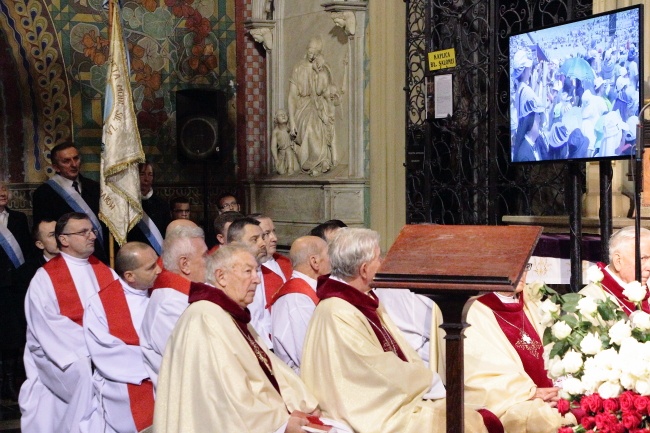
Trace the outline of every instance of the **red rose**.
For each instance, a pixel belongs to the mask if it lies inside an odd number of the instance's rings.
[[[591,429],[596,426],[595,418],[591,416],[584,416],[581,421],[581,425],[586,429]]]
[[[570,427],[560,427],[557,433],[572,433],[575,431]]]
[[[621,422],[627,430],[638,428],[642,420],[642,416],[633,412],[623,413]]]
[[[620,406],[618,400],[615,398],[611,398],[603,401],[603,409],[606,411],[611,412],[615,412],[619,410]]]
[[[617,430],[616,426],[618,425],[618,419],[614,414],[603,412],[600,413],[596,414],[595,419],[596,426],[599,432],[616,432]]]
[[[602,411],[603,406],[603,400],[598,394],[594,394],[589,396],[583,396],[580,403],[582,409],[592,414],[595,414]]]
[[[643,396],[637,395],[634,399],[634,407],[636,410],[640,415],[647,415],[648,413],[648,402],[647,398]]]
[[[557,403],[557,409],[561,415],[564,415],[569,412],[570,408],[570,403],[569,401],[564,399],[560,399]]]
[[[634,406],[634,402],[635,394],[630,391],[624,391],[618,398],[620,405],[621,411],[627,412],[635,410]]]

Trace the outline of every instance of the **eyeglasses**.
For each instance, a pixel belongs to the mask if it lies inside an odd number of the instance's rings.
[[[525,268],[526,271],[530,271],[532,269],[532,265],[534,264],[531,263],[527,263],[525,267]]]
[[[81,237],[89,238],[91,233],[95,235],[96,236],[98,236],[98,230],[96,229],[86,229],[81,231],[72,233],[61,233],[61,235],[68,235],[66,236],[74,235],[83,236]]]
[[[224,203],[221,207],[221,209],[233,209],[237,207],[238,205],[238,203],[236,202],[232,202],[230,203]]]

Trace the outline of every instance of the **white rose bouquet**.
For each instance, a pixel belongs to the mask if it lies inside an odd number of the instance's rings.
[[[576,427],[562,427],[561,432],[650,431],[645,429],[650,428],[650,315],[640,309],[646,288],[635,282],[629,284],[623,293],[638,309],[629,316],[612,300],[595,300],[576,293],[560,294],[545,285],[537,290],[541,295],[540,310],[540,320],[546,327],[543,337],[545,364],[551,378],[562,386],[558,408],[562,414],[579,407],[585,414]],[[595,267],[588,271],[589,279],[598,283],[602,278],[602,272]],[[630,409],[638,400],[640,405],[647,401],[649,409],[631,414]]]

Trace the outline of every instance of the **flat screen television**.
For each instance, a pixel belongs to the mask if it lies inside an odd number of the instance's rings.
[[[510,119],[511,161],[515,163],[528,163],[563,160],[591,160],[628,158],[636,152],[636,127],[640,108],[643,104],[643,6],[634,6],[509,36]]]

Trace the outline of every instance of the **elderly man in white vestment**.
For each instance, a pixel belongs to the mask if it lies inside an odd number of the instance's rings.
[[[267,260],[267,238],[261,226],[259,221],[251,217],[246,217],[235,220],[228,229],[227,239],[228,244],[242,245],[248,248],[256,258],[259,266],[257,271],[260,281],[256,288],[256,295],[252,303],[248,308],[251,313],[251,324],[263,340],[265,344],[268,348],[273,349],[271,337],[271,320],[270,315],[266,307],[265,280],[263,277],[264,268],[261,264]]]
[[[332,276],[319,278],[317,291],[320,301],[314,312],[305,339],[301,369],[302,378],[329,415],[347,423],[358,433],[416,433],[445,431],[446,403],[444,386],[439,376],[431,371],[404,339],[400,332],[382,308],[369,286],[381,264],[378,234],[372,230],[357,228],[341,228],[329,244],[329,253],[332,269]],[[465,431],[475,433],[486,431],[482,417],[477,411],[465,409]]]
[[[638,308],[623,295],[623,291],[628,283],[636,280],[635,271],[635,246],[636,232],[634,226],[628,226],[620,229],[611,236],[609,244],[609,265],[600,262],[596,264],[604,276],[599,283],[591,283],[580,290],[580,294],[601,300],[610,299],[620,306],[628,316]],[[641,227],[640,232],[641,272],[641,284],[646,287],[650,274],[650,230]],[[647,313],[650,313],[647,295],[641,304],[641,309]]]
[[[572,414],[562,417],[555,408],[559,399],[559,390],[548,376],[544,363],[542,339],[544,328],[540,323],[540,304],[525,289],[526,272],[525,271],[514,293],[493,292],[475,298],[467,314],[467,322],[471,325],[465,332],[464,352],[465,380],[465,403],[480,407],[486,407],[499,417],[506,432],[535,433],[555,433],[564,424],[577,422]]]
[[[92,378],[91,363],[82,328],[84,309],[89,298],[117,278],[116,274],[92,255],[97,234],[87,215],[80,213],[67,213],[58,220],[55,229],[55,234],[60,253],[37,271],[29,286],[25,301],[27,324],[27,349],[25,353],[25,362],[27,378],[22,387],[19,397],[21,412],[21,429],[23,433],[76,432],[88,431],[87,422],[92,410]]]
[[[155,281],[151,292],[151,296],[139,330],[140,341],[146,368],[155,388],[162,358],[168,339],[178,319],[188,306],[188,294],[192,284],[203,284],[205,280],[205,258],[207,251],[203,230],[190,220],[184,219],[178,219],[171,222],[168,227],[163,245],[162,261],[164,268]]]
[[[322,239],[315,236],[303,236],[294,241],[290,250],[290,257],[293,268],[292,278],[283,285],[273,296],[270,301],[273,335],[274,353],[300,375],[300,367],[304,337],[310,320],[314,310],[319,301],[316,292],[317,278],[322,275],[327,275],[331,271],[327,243]]]
[[[259,281],[256,259],[244,246],[223,246],[208,258],[207,279],[215,287],[192,288],[189,298],[190,305],[179,320],[166,349],[159,379],[154,418],[154,430],[158,433],[195,433],[208,431],[288,433],[304,432],[302,426],[307,424],[306,414],[319,416],[318,403],[291,369],[269,351],[250,324],[250,313],[247,308],[255,295],[255,288]]]
[[[139,242],[130,242],[123,245],[118,252],[115,259],[115,270],[121,278],[101,289],[99,293],[91,297],[84,315],[84,329],[87,346],[95,369],[93,379],[96,406],[90,421],[90,431],[113,433],[137,433],[150,427],[153,423],[154,395],[153,387],[145,367],[139,342],[138,332],[149,298],[149,291],[161,270],[157,263],[158,256],[152,247],[147,244]]]

